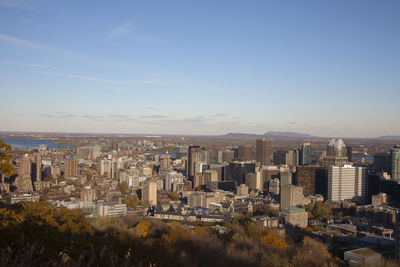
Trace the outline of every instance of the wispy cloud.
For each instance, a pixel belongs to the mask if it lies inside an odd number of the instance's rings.
[[[53,113],[42,113],[38,115],[41,117],[49,118],[62,119],[78,119],[99,120],[120,121],[125,121],[133,119],[132,118],[126,115],[116,114],[105,115],[87,114],[78,114],[63,112],[55,112]]]
[[[62,77],[69,78],[84,80],[102,83],[118,84],[131,85],[135,85],[133,84],[140,85],[164,85],[168,84],[170,85],[175,84],[167,81],[149,80],[116,80],[106,79],[98,77],[88,76],[77,75],[71,74],[59,73],[44,71],[39,71],[41,70],[37,71],[37,72],[42,74]]]
[[[84,55],[68,50],[62,49],[55,47],[40,44],[16,37],[0,33],[0,41],[16,46],[31,49],[39,49],[48,52],[53,52],[70,56],[77,56],[81,57],[86,55]]]
[[[133,25],[132,21],[129,21],[113,29],[109,32],[108,37],[113,39],[115,38],[119,38],[124,36],[130,33],[133,29]]]
[[[42,46],[38,44],[22,39],[7,35],[3,34],[0,34],[0,40],[7,43],[14,45],[21,46],[27,48],[35,49],[42,48]]]
[[[217,113],[212,116],[216,118],[225,117],[229,115],[230,114],[226,113]]]
[[[45,69],[52,69],[53,67],[46,65],[37,64],[25,63],[10,61],[8,61],[0,60],[0,64],[14,65],[18,66],[34,68]]]
[[[36,6],[32,5],[31,1],[15,0],[0,0],[0,7],[11,8],[21,9],[30,10],[36,10]]]
[[[140,118],[147,119],[161,119],[166,118],[169,116],[161,115],[144,115],[140,116]]]

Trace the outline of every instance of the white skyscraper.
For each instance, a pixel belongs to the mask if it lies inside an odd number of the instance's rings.
[[[352,200],[357,201],[361,203],[365,203],[366,189],[366,169],[363,167],[354,167],[350,165],[345,165],[340,167],[338,166],[332,166],[328,167],[328,201],[335,201]]]

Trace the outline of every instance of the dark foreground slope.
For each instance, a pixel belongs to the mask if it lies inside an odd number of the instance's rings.
[[[209,225],[201,225],[190,227],[177,223],[168,223],[152,220],[139,220],[133,217],[128,218],[99,218],[93,221],[89,221],[78,211],[72,211],[61,208],[56,208],[45,202],[37,203],[26,203],[0,208],[0,266],[7,266],[337,266],[337,261],[332,258],[325,245],[318,241],[306,237],[301,243],[297,244],[281,238],[273,232],[262,232],[252,223],[243,219],[224,225],[225,233],[218,232]]]

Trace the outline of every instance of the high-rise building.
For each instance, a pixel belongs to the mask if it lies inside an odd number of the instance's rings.
[[[332,166],[328,167],[328,201],[339,201],[350,200],[358,202],[362,204],[365,203],[365,199],[367,190],[366,181],[366,174],[367,176],[366,168],[362,167],[354,167],[350,165],[346,165],[342,166]]]
[[[229,163],[233,162],[234,158],[234,151],[232,150],[224,150],[222,154],[222,161],[228,163]]]
[[[301,165],[311,165],[312,163],[312,147],[310,143],[303,143],[301,151]]]
[[[325,167],[317,166],[300,166],[296,168],[294,183],[295,184],[303,187],[305,196],[312,196],[317,194],[321,194],[326,200],[327,196],[327,188],[328,184],[327,179],[327,170]]]
[[[204,150],[206,149],[202,150],[201,151],[201,161],[206,164],[210,164],[210,152],[212,151],[208,150]]]
[[[189,146],[188,153],[188,158],[186,168],[186,173],[188,177],[192,179],[195,174],[195,163],[201,161],[202,159],[202,155],[201,150],[199,146]]]
[[[245,183],[251,191],[252,190],[261,190],[263,189],[262,176],[262,171],[260,167],[256,167],[255,169],[255,173],[247,173],[245,176]]]
[[[200,186],[204,185],[204,181],[202,173],[198,173],[194,175],[193,182],[193,188],[196,188]]]
[[[280,177],[280,181],[281,187],[288,185],[291,185],[292,183],[292,172],[291,172],[288,170],[281,170],[279,173]]]
[[[42,172],[41,167],[42,169],[41,154],[39,153],[34,153],[34,161],[32,164],[32,177],[34,181],[39,182],[41,181],[42,176]]]
[[[400,147],[399,145],[395,145],[390,151],[391,165],[391,180],[398,181],[400,181]]]
[[[346,156],[348,157],[348,161],[351,162],[352,162],[352,153],[353,147],[351,146],[347,146],[346,149]]]
[[[274,165],[285,165],[286,163],[286,156],[287,152],[282,150],[278,150],[273,152],[273,161]]]
[[[256,142],[256,161],[261,163],[261,165],[271,165],[271,159],[272,153],[271,140],[269,139],[257,139]]]
[[[217,164],[222,163],[222,151],[220,150],[211,150],[210,153],[210,159],[209,163],[212,164]]]
[[[247,145],[242,145],[238,147],[238,159],[241,161],[249,161],[253,159],[253,156],[252,147]]]
[[[213,170],[208,170],[203,173],[203,175],[204,183],[208,189],[213,190],[217,189],[218,187],[218,175],[217,171]]]
[[[392,164],[391,161],[391,157],[390,153],[377,153],[373,155],[374,159],[374,171],[377,172],[386,172],[390,174],[392,171],[392,167],[391,169]]]
[[[233,162],[229,164],[229,168],[230,180],[235,180],[237,185],[244,184],[245,182],[245,175],[249,173],[254,173],[255,171],[256,164],[255,163],[247,162]]]
[[[20,162],[18,173],[18,175],[15,181],[16,186],[19,191],[28,192],[33,192],[33,187],[31,174],[31,162],[28,154],[25,154]]]
[[[297,186],[288,184],[283,186],[281,184],[280,204],[281,210],[285,209],[289,209],[297,207],[299,205],[303,204],[304,200],[303,189],[301,186]]]
[[[332,139],[327,146],[326,154],[322,159],[322,166],[326,167],[331,166],[340,166],[344,165],[348,163],[348,159],[347,154],[346,147],[344,143],[341,139]]]
[[[183,184],[183,182],[184,178],[182,173],[178,173],[175,171],[171,171],[166,174],[165,183],[165,190],[172,191],[176,191],[177,185],[182,184]]]
[[[142,202],[146,205],[151,206],[155,206],[157,203],[157,181],[156,181],[152,179],[148,179],[143,186],[142,191]]]
[[[78,168],[78,161],[71,157],[72,158],[66,159],[64,159],[64,177],[76,177],[79,175]]]
[[[300,164],[300,153],[299,149],[292,149],[294,150],[289,150],[286,154],[286,165],[291,166],[299,166]]]

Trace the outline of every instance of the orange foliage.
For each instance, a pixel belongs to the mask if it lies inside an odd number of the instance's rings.
[[[286,242],[278,237],[277,237],[275,233],[271,231],[268,231],[266,235],[264,235],[261,239],[262,244],[263,244],[270,247],[282,249],[286,249],[288,246]]]
[[[147,236],[149,232],[150,226],[151,223],[148,221],[141,221],[136,225],[135,229],[139,235],[141,237],[145,237]]]

